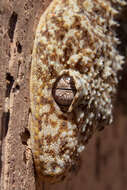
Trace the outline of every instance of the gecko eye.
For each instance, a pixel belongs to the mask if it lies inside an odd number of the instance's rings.
[[[72,102],[77,91],[75,85],[73,77],[70,76],[66,74],[65,74],[61,76],[55,81],[55,82],[52,89],[52,94],[55,101],[60,108],[62,112],[67,112]]]

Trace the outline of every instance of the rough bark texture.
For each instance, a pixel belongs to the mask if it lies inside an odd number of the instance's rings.
[[[29,81],[31,61],[31,56],[34,39],[35,31],[40,15],[45,9],[51,1],[51,0],[6,0],[0,0],[0,77],[0,142],[0,190],[34,190],[51,189],[55,190],[59,189],[74,190],[81,189],[94,190],[116,190],[127,189],[127,162],[126,164],[127,156],[127,151],[126,147],[127,141],[127,84],[126,86],[127,78],[127,61],[122,72],[123,77],[119,85],[114,112],[114,116],[115,120],[112,126],[106,128],[101,132],[92,138],[87,147],[87,148],[82,157],[82,164],[79,173],[69,181],[62,184],[52,185],[35,183],[34,166],[30,149],[27,145],[27,141],[29,137],[29,134],[27,129],[29,117]],[[122,40],[122,46],[120,46],[120,50],[125,53],[125,49],[127,38],[127,28],[125,25],[126,20],[122,19],[120,23],[124,23],[123,27],[119,30],[119,34]],[[125,10],[123,19],[127,17],[127,14]],[[126,36],[122,34],[126,32]],[[10,111],[8,108],[9,105]]]

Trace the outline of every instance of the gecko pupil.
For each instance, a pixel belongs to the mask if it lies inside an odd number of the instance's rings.
[[[55,83],[54,84],[52,91],[53,97],[55,101],[63,112],[67,112],[67,111],[73,100],[76,93],[75,83],[74,82],[73,77],[70,76],[66,74],[63,75],[57,79]]]

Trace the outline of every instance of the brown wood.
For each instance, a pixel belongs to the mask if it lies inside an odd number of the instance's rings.
[[[78,174],[68,181],[61,184],[52,185],[35,183],[34,166],[31,151],[27,145],[27,141],[29,137],[29,133],[27,129],[30,109],[29,102],[29,84],[31,60],[31,55],[36,27],[38,23],[40,15],[45,9],[51,1],[51,0],[6,0],[0,0],[0,77],[0,142],[0,187],[1,190],[39,190],[43,189],[48,190],[55,190],[59,189],[74,190],[80,189],[93,190],[116,190],[127,189],[127,150],[126,146],[127,142],[127,69],[127,61],[122,72],[123,78],[120,82],[114,111],[114,122],[112,126],[109,126],[91,139],[82,157],[82,163]],[[124,51],[125,49],[127,39],[127,28],[123,28],[118,32],[121,34],[122,43],[121,50]],[[122,19],[121,23],[126,22]],[[126,35],[122,35],[125,31]],[[124,14],[124,18],[126,18],[125,13]]]

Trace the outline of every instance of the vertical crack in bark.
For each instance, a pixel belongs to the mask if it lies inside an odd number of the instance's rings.
[[[11,41],[12,42],[13,42],[13,38],[16,25],[18,17],[17,13],[15,12],[13,12],[11,16],[9,21],[9,25],[8,34]]]
[[[2,142],[2,140],[6,135],[7,133],[9,120],[10,116],[10,112],[9,111],[7,112],[3,112],[1,122],[2,129],[1,132],[0,139]]]
[[[2,140],[6,135],[8,130],[8,126],[10,115],[9,107],[8,102],[8,101],[6,102],[5,100],[5,104],[8,104],[6,105],[5,106],[5,110],[2,115],[1,124],[2,128],[1,129],[0,139],[2,142]],[[6,76],[6,84],[5,99],[8,100],[9,100],[10,94],[14,81],[13,75],[12,77],[10,73],[7,73]]]

